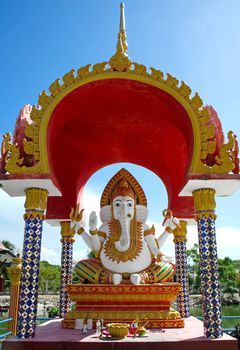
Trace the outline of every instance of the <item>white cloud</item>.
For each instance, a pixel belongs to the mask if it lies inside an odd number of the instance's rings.
[[[43,246],[41,248],[41,258],[42,262],[44,260],[50,262],[50,263],[60,265],[61,259],[61,257],[57,251]]]

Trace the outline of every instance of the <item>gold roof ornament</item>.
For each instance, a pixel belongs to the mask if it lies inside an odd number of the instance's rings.
[[[125,28],[125,21],[124,4],[125,3],[121,2],[120,7],[120,22],[116,52],[111,58],[109,61],[109,65],[113,70],[122,72],[130,70],[132,63],[128,56],[128,51],[127,36]]]

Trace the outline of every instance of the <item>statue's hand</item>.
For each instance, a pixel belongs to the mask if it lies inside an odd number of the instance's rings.
[[[89,227],[91,231],[95,231],[97,228],[97,217],[96,212],[92,211],[94,212],[91,212],[89,219]]]
[[[83,213],[84,209],[82,209],[79,213],[79,203],[76,208],[71,208],[70,216],[71,222],[71,228],[74,228],[77,232],[79,229],[79,228],[84,226],[85,225],[81,222],[83,215]]]
[[[178,219],[176,218],[170,218],[166,219],[164,223],[164,227],[169,228],[172,230],[174,230],[180,223]]]

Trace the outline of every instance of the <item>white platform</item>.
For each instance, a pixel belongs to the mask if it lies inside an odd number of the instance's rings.
[[[39,188],[48,190],[49,194],[49,196],[62,196],[61,192],[59,190],[53,183],[50,179],[1,179],[0,182],[0,186],[2,190],[9,194],[12,197],[16,197],[25,196],[25,190],[28,188]]]
[[[190,179],[184,187],[179,194],[179,196],[192,196],[192,192],[195,190],[199,189],[208,188],[215,189],[216,193],[216,196],[230,196],[240,188],[240,179],[209,179],[205,180],[199,179]]]

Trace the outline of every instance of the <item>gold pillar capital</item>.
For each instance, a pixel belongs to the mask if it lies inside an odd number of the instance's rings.
[[[46,189],[36,188],[27,188],[25,191],[26,197],[25,204],[25,208],[28,210],[38,210],[43,211],[46,209],[47,203],[48,192]]]
[[[71,223],[70,221],[62,221],[61,223],[60,221],[61,229],[61,242],[67,242],[72,243],[76,240],[74,239],[75,233],[75,229],[70,227]]]
[[[204,216],[208,218],[209,217],[210,217],[215,220],[216,219],[215,210],[216,206],[215,197],[215,190],[210,188],[205,188],[201,189],[195,190],[193,192],[195,211],[196,209],[196,221],[200,219]]]
[[[173,230],[174,239],[174,243],[181,242],[186,242],[187,240],[186,235],[187,237],[187,222],[182,220],[180,220],[180,224]]]
[[[15,286],[19,286],[20,285],[20,281],[22,265],[22,258],[20,257],[16,257],[12,259],[12,263],[10,267],[7,269],[9,278],[12,286],[15,285]]]
[[[26,196],[25,203],[25,207],[27,212],[25,213],[24,218],[26,220],[32,218],[41,217],[41,219],[44,219],[44,212],[47,206],[47,202],[48,192],[46,189],[36,188],[29,188],[25,189],[25,191]]]

